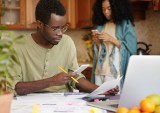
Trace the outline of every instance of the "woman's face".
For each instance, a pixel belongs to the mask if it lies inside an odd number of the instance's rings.
[[[109,20],[111,20],[111,9],[110,5],[109,0],[104,0],[102,3],[102,10],[105,17]]]

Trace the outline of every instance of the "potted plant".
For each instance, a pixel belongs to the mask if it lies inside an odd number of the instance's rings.
[[[11,92],[7,91],[7,87],[6,87],[7,85],[11,86],[12,81],[12,77],[8,74],[8,70],[6,69],[10,66],[14,66],[13,65],[12,61],[14,60],[14,55],[15,53],[12,47],[13,43],[22,36],[14,37],[15,36],[11,33],[7,33],[7,36],[4,36],[4,35],[6,28],[5,26],[0,26],[0,113],[9,113],[10,111],[11,102],[13,97],[13,94]]]

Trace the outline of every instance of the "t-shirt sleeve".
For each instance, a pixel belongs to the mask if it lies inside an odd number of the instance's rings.
[[[20,63],[18,58],[16,54],[14,54],[14,55],[11,59],[11,64],[7,67],[8,73],[7,77],[8,81],[10,81],[11,84],[7,84],[7,90],[10,91],[16,95],[17,94],[15,90],[15,86],[18,82],[22,81],[22,76]]]
[[[71,50],[70,55],[70,59],[69,63],[70,61],[69,66],[69,70],[76,70],[79,66],[78,67],[77,57],[76,48],[74,43],[70,38],[70,50]],[[77,80],[81,78],[85,78],[86,77],[82,74],[81,74],[76,78]],[[75,85],[76,82],[74,81],[71,82],[72,87],[76,88]]]

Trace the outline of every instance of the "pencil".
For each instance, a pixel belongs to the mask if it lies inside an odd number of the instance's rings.
[[[60,66],[57,67],[62,71],[67,74],[67,71],[65,70]],[[77,83],[80,83],[73,77],[70,78]]]
[[[67,74],[67,71],[66,71],[60,66],[57,67],[62,71]]]

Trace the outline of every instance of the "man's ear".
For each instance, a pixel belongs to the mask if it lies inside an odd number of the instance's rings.
[[[43,27],[43,23],[41,21],[37,20],[36,22],[37,24],[37,28],[42,28]]]

